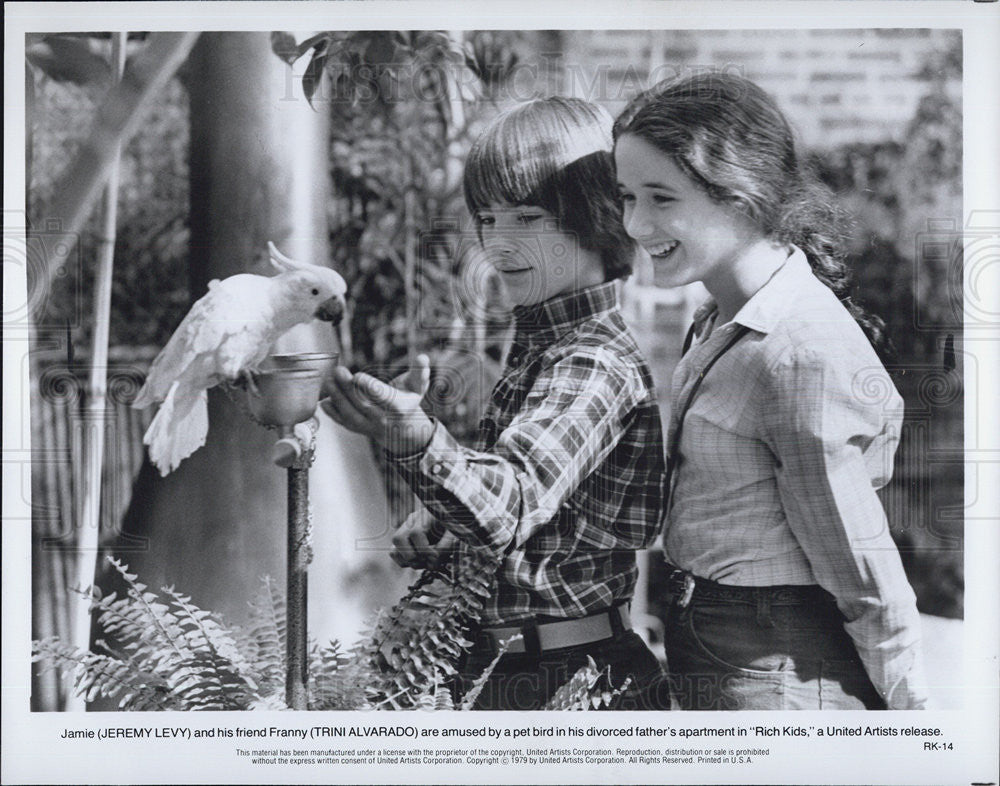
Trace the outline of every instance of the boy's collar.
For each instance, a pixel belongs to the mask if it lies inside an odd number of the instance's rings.
[[[513,309],[516,331],[530,337],[534,341],[542,339],[550,332],[559,333],[578,324],[595,315],[613,309],[617,304],[617,288],[616,281],[609,281],[598,285],[558,295],[541,303],[530,306],[518,306]]]

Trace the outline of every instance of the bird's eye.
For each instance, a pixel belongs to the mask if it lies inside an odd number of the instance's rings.
[[[319,294],[319,290],[317,288],[313,288],[311,291],[314,296]]]

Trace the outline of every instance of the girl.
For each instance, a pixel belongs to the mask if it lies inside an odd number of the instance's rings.
[[[665,640],[672,691],[684,709],[922,708],[926,700],[920,665],[917,610],[875,490],[889,481],[903,406],[872,346],[881,326],[848,299],[838,214],[829,194],[803,172],[788,124],[773,100],[751,81],[729,74],[706,73],[662,83],[634,99],[616,121],[614,156],[626,230],[652,257],[657,285],[671,287],[701,280],[713,298],[696,312],[688,350],[678,365],[672,383],[664,546],[672,571]],[[889,393],[873,400],[874,389]]]
[[[418,402],[426,384],[426,368],[415,368],[408,391],[395,390],[367,375],[337,369],[322,406],[335,420],[382,443],[394,464],[426,507],[402,524],[393,539],[393,558],[401,565],[420,568],[435,562],[450,543],[491,553],[500,564],[479,632],[462,668],[463,694],[493,661],[500,644],[521,634],[494,668],[475,705],[479,709],[539,710],[591,658],[615,687],[630,685],[613,703],[615,709],[652,709],[670,706],[657,659],[630,626],[629,607],[637,576],[635,550],[648,547],[658,534],[664,468],[661,424],[650,372],[618,310],[616,280],[629,274],[635,247],[622,228],[614,195],[610,116],[598,107],[580,100],[555,98],[521,105],[497,117],[472,148],[465,166],[464,189],[478,238],[514,306],[515,336],[504,370],[485,409],[475,450],[460,446],[443,427],[423,414]]]

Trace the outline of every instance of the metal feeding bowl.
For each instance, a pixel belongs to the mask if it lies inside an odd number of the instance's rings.
[[[306,352],[289,354],[274,354],[267,357],[254,379],[258,391],[248,390],[247,398],[250,411],[257,420],[267,425],[289,429],[296,424],[310,420],[318,405],[323,379],[337,362],[340,356],[336,353]]]

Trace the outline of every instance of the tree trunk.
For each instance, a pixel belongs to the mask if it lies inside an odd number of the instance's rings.
[[[191,300],[204,294],[209,280],[243,272],[268,273],[266,245],[270,239],[287,255],[321,263],[328,259],[326,215],[328,184],[326,113],[313,111],[302,96],[299,81],[271,51],[267,33],[204,33],[190,56],[188,77],[191,101]],[[274,465],[269,454],[278,435],[251,422],[218,388],[209,392],[210,430],[206,444],[164,479],[146,462],[136,483],[118,553],[151,589],[172,584],[202,606],[241,623],[262,575],[272,575],[281,584],[286,571],[286,471]],[[393,598],[399,583],[384,552],[387,515],[384,492],[368,443],[342,431],[323,415],[311,475],[315,559],[310,569],[310,635],[322,642],[335,636],[353,640],[362,616]],[[280,341],[279,351],[335,350],[335,332],[325,322],[299,327]]]

